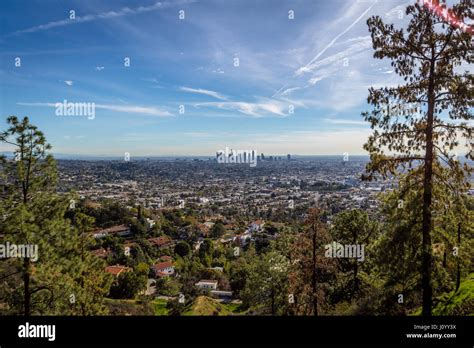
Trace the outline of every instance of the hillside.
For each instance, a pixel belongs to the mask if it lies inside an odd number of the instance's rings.
[[[471,273],[468,277],[461,282],[460,287],[457,292],[451,292],[441,296],[436,299],[440,301],[433,309],[433,315],[454,315],[458,316],[469,315],[474,315],[474,273]]]
[[[434,299],[434,306],[432,311],[433,315],[442,316],[449,316],[447,315],[459,316],[474,315],[474,273],[472,273],[461,282],[460,287],[456,292],[452,291],[439,296]],[[421,315],[422,310],[421,307],[412,313],[412,315]]]
[[[187,306],[183,314],[183,315],[198,316],[205,315],[203,316],[217,315],[221,316],[226,315],[232,315],[233,313],[224,305],[208,297],[204,296],[198,296],[193,303]]]

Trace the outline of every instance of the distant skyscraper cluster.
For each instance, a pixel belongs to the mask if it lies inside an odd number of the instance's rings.
[[[261,153],[261,155],[257,156],[257,160],[260,161],[283,161],[284,159],[284,157],[280,156],[265,156],[264,153]],[[287,154],[287,161],[291,161],[291,155],[289,154]]]

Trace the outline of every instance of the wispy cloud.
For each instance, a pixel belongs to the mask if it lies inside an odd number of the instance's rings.
[[[144,13],[164,9],[173,6],[181,5],[193,2],[195,0],[179,0],[181,1],[159,2],[155,2],[154,4],[147,6],[142,6],[134,8],[124,7],[116,11],[111,11],[94,14],[90,14],[82,16],[76,16],[75,19],[65,19],[56,21],[52,21],[47,23],[17,31],[6,36],[17,35],[31,33],[47,30],[54,28],[66,26],[73,24],[103,20],[125,16]]]
[[[270,114],[284,117],[289,115],[288,110],[289,105],[280,101],[269,99],[263,99],[260,101],[255,103],[249,102],[216,102],[198,103],[193,106],[198,107],[213,107],[221,109],[226,110],[236,111],[249,116],[258,117],[263,117]]]
[[[199,88],[198,89],[186,87],[181,87],[180,90],[187,92],[201,94],[211,96],[217,99],[222,100],[227,100],[227,97],[217,92],[210,90],[203,89]]]
[[[100,104],[95,104],[95,108],[120,112],[126,113],[139,114],[144,114],[146,115],[163,117],[170,116],[174,115],[168,111],[155,107],[146,106],[126,105]],[[31,103],[27,102],[18,102],[17,105],[28,106],[52,107],[56,107],[57,103],[51,103],[35,102]]]
[[[73,86],[73,81],[71,80],[64,80],[63,82],[68,86]]]
[[[146,114],[152,116],[172,116],[173,114],[167,111],[154,107],[135,106],[127,105],[126,106],[120,105],[112,105],[96,104],[96,108],[103,109],[120,112],[131,113]]]

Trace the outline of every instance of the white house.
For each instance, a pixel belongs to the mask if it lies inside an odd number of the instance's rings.
[[[104,229],[93,232],[93,237],[97,239],[105,237],[109,235],[117,235],[121,237],[127,237],[131,236],[131,233],[130,228],[124,225],[116,225],[118,226],[114,226]]]
[[[147,228],[150,229],[156,224],[154,220],[152,219],[146,218]]]
[[[248,244],[250,241],[252,237],[250,233],[248,231],[244,233],[236,236],[233,239],[234,242],[239,244],[240,246],[244,246]]]
[[[156,277],[164,277],[173,275],[175,272],[174,266],[172,262],[170,261],[164,261],[166,262],[161,262],[154,264],[151,268],[154,272]]]
[[[249,225],[248,232],[252,233],[259,232],[263,230],[264,222],[261,220],[257,220],[253,222]]]
[[[218,281],[216,280],[200,280],[199,282],[195,284],[195,286],[201,289],[203,289],[216,290],[217,288]]]

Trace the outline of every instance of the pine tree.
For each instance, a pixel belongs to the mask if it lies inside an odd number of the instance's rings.
[[[336,242],[345,245],[364,245],[364,254],[367,253],[368,246],[377,236],[377,224],[369,219],[368,214],[358,209],[354,209],[341,212],[336,215],[333,221],[333,226],[331,230],[331,235]],[[344,285],[342,296],[351,299],[358,294],[361,289],[363,273],[366,267],[362,267],[366,264],[367,258],[366,254],[364,258],[362,263],[358,260],[354,258],[348,259],[338,259],[338,267],[341,273],[338,274],[338,278],[349,278],[341,281]]]
[[[36,245],[40,248],[39,253],[43,253],[42,246],[39,242],[37,236],[45,231],[40,231],[41,223],[34,221],[35,217],[34,212],[42,208],[38,203],[41,199],[37,195],[40,191],[43,196],[52,195],[52,188],[56,180],[54,159],[45,152],[52,147],[46,142],[43,133],[30,123],[27,117],[20,121],[14,116],[10,116],[7,121],[10,125],[9,129],[0,135],[0,141],[14,146],[14,153],[15,157],[13,161],[7,161],[3,162],[4,190],[4,202],[8,206],[2,222],[7,241],[17,245]],[[23,299],[22,303],[24,315],[29,316],[32,312],[32,296],[36,293],[52,292],[47,286],[36,286],[32,280],[32,273],[38,269],[37,265],[33,266],[30,257],[24,257],[18,273],[21,273],[23,285]],[[17,260],[8,260],[13,264]]]
[[[330,237],[325,225],[321,220],[321,211],[317,208],[311,208],[308,213],[305,223],[304,230],[297,235],[292,246],[292,255],[290,259],[294,261],[290,273],[290,293],[294,298],[294,314],[311,315],[319,315],[325,303],[325,296],[329,282],[334,274],[335,266],[333,260],[326,257],[324,246],[331,242]]]
[[[272,250],[267,253],[259,257],[255,258],[248,268],[248,277],[245,288],[242,292],[242,296],[245,303],[249,306],[251,310],[259,314],[283,315],[287,313],[289,304],[289,295],[287,290],[288,286],[288,281],[287,277],[289,268],[289,261],[276,250]]]
[[[8,259],[0,264],[0,279],[6,286],[2,294],[2,301],[8,305],[7,309],[10,314],[22,314],[26,316],[37,314],[77,314],[74,305],[76,298],[88,309],[81,312],[83,314],[101,313],[94,302],[100,307],[101,301],[97,295],[102,293],[97,287],[104,285],[97,267],[81,248],[82,239],[65,215],[71,209],[70,196],[56,193],[57,172],[55,160],[47,151],[51,149],[43,133],[30,123],[27,117],[20,120],[13,115],[7,118],[9,128],[0,134],[0,142],[6,143],[14,147],[14,160],[1,160],[0,183],[3,190],[0,190],[0,229],[4,235],[4,241],[16,245],[25,245],[38,246],[38,260],[26,256]],[[88,279],[80,276],[89,270],[94,270]],[[92,291],[83,297],[79,290],[82,281],[83,293]],[[85,301],[90,301],[86,306]]]
[[[406,12],[411,18],[406,30],[395,28],[393,24],[385,24],[379,16],[373,16],[367,21],[375,52],[374,57],[380,59],[389,58],[396,73],[403,78],[405,84],[397,87],[370,88],[368,102],[374,106],[374,110],[363,114],[374,130],[364,147],[370,154],[371,160],[367,167],[366,179],[373,179],[377,173],[385,177],[400,170],[409,170],[414,167],[421,168],[422,203],[420,212],[422,217],[422,263],[421,267],[423,299],[423,315],[427,316],[431,315],[432,301],[432,250],[433,214],[433,183],[437,176],[441,181],[444,177],[434,171],[437,162],[443,162],[454,175],[461,175],[465,177],[471,172],[466,163],[463,167],[451,153],[460,143],[459,138],[465,139],[468,152],[466,158],[474,159],[472,136],[472,129],[467,121],[474,119],[472,113],[474,90],[472,86],[474,78],[468,71],[462,71],[462,64],[474,62],[472,35],[454,26],[422,4],[407,6]],[[463,0],[451,9],[450,13],[461,21],[472,17],[473,0]]]
[[[113,280],[111,275],[103,271],[106,266],[104,261],[91,253],[90,250],[94,242],[90,233],[95,219],[79,211],[74,213],[72,222],[75,228],[74,243],[77,247],[71,251],[69,258],[72,264],[72,273],[74,277],[73,285],[70,296],[70,313],[80,315],[98,315],[108,313],[104,304],[104,299],[108,294]]]

